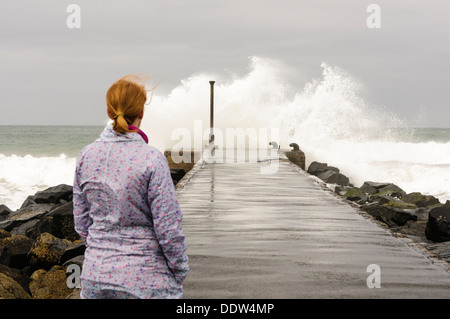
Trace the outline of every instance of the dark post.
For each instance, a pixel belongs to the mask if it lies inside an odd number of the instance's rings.
[[[210,85],[211,85],[210,94],[210,133],[209,146],[212,148],[214,148],[214,85],[215,81],[209,81]]]

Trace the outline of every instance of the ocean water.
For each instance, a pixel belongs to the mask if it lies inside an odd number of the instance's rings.
[[[411,123],[386,109],[369,103],[362,97],[361,90],[364,85],[343,69],[322,64],[322,75],[301,85],[289,81],[289,68],[278,61],[251,56],[247,73],[242,75],[228,74],[208,74],[198,73],[184,80],[168,94],[159,94],[155,90],[151,103],[147,107],[141,128],[149,135],[150,144],[163,151],[179,145],[187,149],[195,145],[194,141],[187,139],[180,140],[177,129],[181,128],[195,136],[195,124],[200,122],[207,133],[209,124],[209,80],[215,80],[215,127],[224,133],[227,128],[240,128],[247,129],[274,128],[279,131],[278,141],[282,149],[289,149],[289,143],[296,142],[306,154],[307,167],[312,161],[325,162],[340,169],[355,186],[361,186],[364,181],[393,182],[408,192],[416,191],[436,196],[443,202],[450,199],[450,128],[415,128],[416,123]],[[0,204],[5,204],[11,209],[18,209],[27,196],[45,188],[63,183],[72,185],[76,159],[81,149],[99,136],[105,126],[0,126]],[[208,134],[204,133],[201,145],[206,144]]]
[[[72,185],[73,181],[76,159],[82,148],[96,139],[104,127],[80,126],[0,126],[0,203],[5,205],[14,210],[19,208],[28,195],[32,195],[36,192],[62,183]]]

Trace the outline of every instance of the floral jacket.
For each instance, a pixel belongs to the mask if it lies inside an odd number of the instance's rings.
[[[83,149],[77,159],[73,193],[75,228],[87,245],[81,279],[83,288],[83,282],[97,283],[109,289],[130,293],[140,298],[182,298],[182,284],[189,270],[185,239],[181,226],[182,214],[177,199],[166,158],[160,151],[148,145],[138,133],[117,134],[110,125],[105,129],[97,140]]]

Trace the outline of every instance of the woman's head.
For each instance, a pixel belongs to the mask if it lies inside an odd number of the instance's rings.
[[[130,76],[125,76],[113,84],[106,93],[107,111],[108,116],[114,121],[113,128],[117,133],[134,132],[127,127],[131,124],[138,118],[142,118],[147,97],[147,93],[143,84],[139,83],[140,81],[138,78]]]

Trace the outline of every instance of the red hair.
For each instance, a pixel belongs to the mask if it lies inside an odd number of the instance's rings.
[[[119,133],[134,132],[127,127],[136,120],[135,119],[143,113],[144,108],[147,98],[147,93],[145,89],[145,86],[140,79],[134,76],[129,75],[124,77],[123,77],[113,84],[108,90],[106,95],[107,111],[108,116],[114,121],[113,126],[114,130]]]

